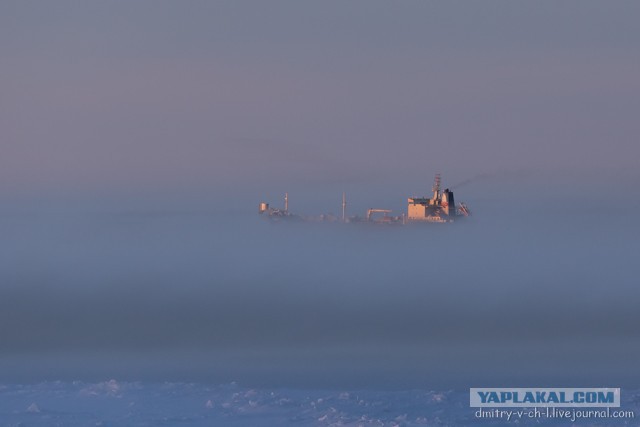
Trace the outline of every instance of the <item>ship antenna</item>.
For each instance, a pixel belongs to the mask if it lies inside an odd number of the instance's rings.
[[[434,198],[437,198],[440,192],[441,177],[440,173],[438,173],[435,175],[434,184],[432,190],[434,194]]]

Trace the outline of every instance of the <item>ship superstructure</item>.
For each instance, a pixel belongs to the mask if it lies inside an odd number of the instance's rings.
[[[458,210],[455,204],[454,195],[452,191],[447,188],[441,192],[441,178],[440,174],[436,174],[432,190],[434,195],[430,198],[422,197],[413,197],[408,199],[407,219],[410,221],[420,221],[441,223],[442,222],[452,222],[459,214]],[[459,215],[465,215],[461,211]]]

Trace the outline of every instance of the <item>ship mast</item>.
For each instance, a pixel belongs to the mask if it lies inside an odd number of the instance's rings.
[[[342,199],[342,221],[345,222],[346,222],[346,194],[347,193],[343,192]]]
[[[438,199],[439,197],[440,190],[441,178],[440,173],[436,173],[434,181],[434,184],[432,188],[433,194],[433,199],[434,201]]]

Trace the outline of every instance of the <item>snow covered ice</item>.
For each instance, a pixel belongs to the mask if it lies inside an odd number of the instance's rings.
[[[479,420],[474,418],[475,408],[469,408],[468,391],[434,391],[414,390],[410,391],[265,389],[248,388],[237,384],[212,385],[189,383],[146,383],[109,381],[95,383],[77,382],[45,382],[36,384],[0,385],[0,426],[158,426],[179,425],[204,426],[274,426],[289,425],[312,426],[461,426],[473,424],[494,425],[564,425],[559,420],[544,420],[522,421],[516,424],[508,423],[504,420]],[[639,412],[640,392],[623,391],[623,408]],[[605,425],[636,425],[634,419],[610,420]],[[597,421],[581,420],[580,426],[599,425]]]

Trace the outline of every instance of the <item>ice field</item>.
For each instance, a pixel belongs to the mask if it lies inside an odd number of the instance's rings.
[[[523,420],[507,422],[503,419],[478,419],[474,417],[475,408],[469,408],[468,391],[377,391],[367,390],[353,391],[286,389],[252,389],[234,383],[222,385],[209,385],[190,383],[145,383],[109,381],[95,383],[77,382],[49,382],[27,385],[0,385],[0,426],[175,426],[346,426],[449,426],[484,425],[569,425],[566,420],[548,419]],[[622,409],[640,411],[640,391],[622,391]],[[638,420],[633,419],[579,420],[579,426],[602,425],[638,425]]]

